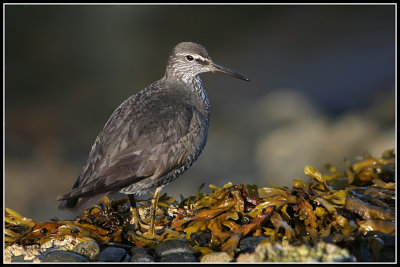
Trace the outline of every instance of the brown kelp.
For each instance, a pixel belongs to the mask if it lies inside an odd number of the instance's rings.
[[[81,216],[69,221],[35,222],[9,209],[5,212],[5,246],[17,245],[22,246],[42,245],[51,241],[73,238],[76,244],[90,239],[101,245],[109,243],[123,243],[152,248],[160,241],[177,238],[191,240],[193,249],[199,252],[199,257],[214,252],[226,252],[242,261],[279,261],[336,260],[322,255],[338,250],[343,256],[344,251],[358,261],[394,261],[395,211],[395,156],[392,150],[383,153],[382,157],[378,158],[365,154],[353,163],[347,161],[345,171],[341,172],[331,165],[326,165],[327,173],[321,172],[311,166],[304,167],[304,173],[311,178],[308,182],[295,178],[291,187],[260,187],[256,185],[233,184],[228,183],[221,187],[209,185],[211,193],[201,193],[202,185],[196,195],[184,198],[179,202],[166,194],[161,196],[156,214],[157,239],[147,239],[145,234],[148,229],[150,201],[138,201],[138,210],[141,218],[140,229],[133,229],[129,223],[130,217],[130,208],[129,201],[125,199],[114,201],[105,198],[89,209]],[[239,245],[242,239],[252,236],[262,236],[266,238],[254,252],[241,253]],[[287,256],[291,254],[301,255],[315,250],[320,258]],[[285,254],[267,254],[270,249],[276,250],[279,245]]]

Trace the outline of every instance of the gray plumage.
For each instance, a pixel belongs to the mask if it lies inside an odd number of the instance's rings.
[[[190,42],[185,42],[177,45],[171,52],[164,77],[150,85],[143,90],[124,101],[113,113],[97,137],[89,155],[87,162],[70,192],[60,195],[56,200],[62,200],[59,209],[84,210],[104,196],[112,192],[119,192],[127,194],[138,194],[151,188],[164,185],[175,179],[187,169],[198,157],[206,144],[210,118],[210,110],[208,98],[198,74],[210,71],[219,71],[247,81],[246,77],[214,63],[203,46]]]

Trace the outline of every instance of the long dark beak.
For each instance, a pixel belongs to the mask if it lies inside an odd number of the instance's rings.
[[[232,70],[217,64],[213,62],[211,64],[211,71],[214,72],[216,71],[219,72],[235,77],[246,81],[250,81],[249,78],[248,78],[245,76]]]

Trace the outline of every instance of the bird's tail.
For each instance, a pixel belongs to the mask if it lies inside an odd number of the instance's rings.
[[[91,183],[87,184],[82,187],[80,187],[81,176],[79,176],[73,185],[72,190],[66,193],[62,194],[57,197],[57,201],[62,201],[57,209],[64,210],[69,210],[73,212],[81,212],[88,208],[101,199],[101,198],[108,193],[93,193],[94,190],[92,190],[93,184]]]
[[[73,212],[81,212],[90,207],[98,201],[104,196],[104,194],[87,197],[75,198],[63,198],[65,194],[58,196],[57,200],[62,201],[59,206],[58,209],[63,210],[69,210]]]

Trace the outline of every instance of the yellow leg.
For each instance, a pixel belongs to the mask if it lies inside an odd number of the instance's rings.
[[[128,196],[131,204],[131,208],[130,209],[131,213],[131,217],[130,224],[133,224],[135,227],[135,229],[139,229],[140,218],[139,217],[138,210],[137,210],[135,198],[133,194],[129,194]]]
[[[155,226],[155,222],[156,212],[158,204],[160,193],[162,186],[161,186],[157,188],[151,201],[150,212],[150,224],[148,225],[144,224],[140,219],[139,213],[137,208],[136,206],[136,202],[134,196],[135,195],[128,195],[131,205],[131,217],[130,224],[135,226],[135,230],[140,230],[135,233],[140,233],[141,229],[148,229],[148,231],[141,234],[138,234],[149,239],[157,239],[155,232],[156,227]]]
[[[162,187],[157,187],[156,191],[155,192],[154,197],[151,202],[150,213],[151,218],[150,225],[149,233],[148,234],[149,238],[151,238],[155,236],[155,223],[156,211],[158,203],[160,192]]]

